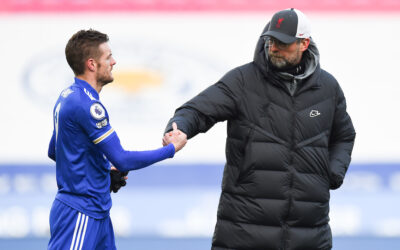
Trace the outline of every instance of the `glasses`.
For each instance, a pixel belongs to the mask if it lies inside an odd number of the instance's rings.
[[[292,43],[286,44],[274,38],[270,37],[268,40],[268,46],[271,47],[273,46],[271,45],[275,45],[275,47],[281,50],[284,50],[288,48]]]

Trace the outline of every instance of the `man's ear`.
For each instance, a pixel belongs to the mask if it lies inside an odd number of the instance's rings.
[[[304,51],[307,50],[310,43],[310,38],[306,38],[302,40],[300,45],[301,45],[300,49],[302,50],[300,51]]]
[[[86,61],[86,65],[89,71],[94,72],[96,68],[97,65],[96,64],[95,60],[91,58],[90,58]]]

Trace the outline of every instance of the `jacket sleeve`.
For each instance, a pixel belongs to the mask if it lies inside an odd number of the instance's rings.
[[[234,69],[226,74],[220,81],[206,89],[176,110],[174,115],[170,120],[165,130],[165,132],[172,130],[172,123],[176,122],[179,129],[185,133],[186,133],[188,140],[201,132],[203,133],[207,131],[216,123],[222,121],[227,120],[236,115],[237,111],[238,94],[240,90],[241,75],[238,69]]]
[[[342,89],[338,86],[335,115],[334,118],[332,130],[330,137],[329,148],[330,172],[330,188],[335,189],[339,188],[342,184],[347,170],[351,160],[351,155],[354,144],[356,134],[352,123],[351,119],[346,110],[346,101]]]

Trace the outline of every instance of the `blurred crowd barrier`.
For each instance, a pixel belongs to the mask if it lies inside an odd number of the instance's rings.
[[[159,164],[149,168],[129,173],[128,185],[112,196],[113,200],[113,206],[111,213],[116,235],[122,237],[138,237],[145,236],[189,238],[204,237],[211,237],[215,224],[222,177],[223,165],[215,164],[201,164],[165,165]],[[353,164],[350,168],[342,188],[331,192],[331,225],[334,236],[400,237],[400,215],[398,211],[400,204],[400,166],[393,164]],[[55,179],[55,166],[47,165],[1,165],[0,170],[0,238],[41,237],[49,237],[48,215],[57,190]]]

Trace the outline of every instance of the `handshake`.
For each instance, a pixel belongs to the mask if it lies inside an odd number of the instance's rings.
[[[177,129],[177,124],[174,122],[172,125],[173,130],[165,134],[162,140],[163,147],[171,143],[173,144],[175,149],[175,153],[182,149],[185,145],[187,141],[187,135],[181,131]],[[110,192],[112,192],[117,193],[120,188],[126,185],[126,181],[128,178],[128,172],[121,172],[113,166],[111,168],[110,175],[111,181],[110,188]]]
[[[175,152],[177,152],[184,147],[187,141],[187,135],[181,131],[179,129],[178,131],[177,125],[174,121],[172,125],[173,130],[165,134],[162,140],[163,147],[171,143],[173,144],[175,148]]]

